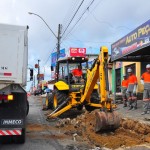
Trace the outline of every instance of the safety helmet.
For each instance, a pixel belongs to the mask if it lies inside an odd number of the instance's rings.
[[[132,70],[133,69],[129,68],[127,70],[128,73],[132,72]]]
[[[146,68],[150,68],[150,64],[148,64],[147,63]]]

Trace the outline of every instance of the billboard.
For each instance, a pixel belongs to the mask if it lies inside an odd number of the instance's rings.
[[[79,56],[80,57],[85,57],[86,53],[86,48],[71,48],[69,49],[70,53],[70,56],[75,57]]]
[[[41,81],[44,80],[44,74],[37,74],[37,80]]]
[[[133,52],[138,51],[138,50],[148,46],[150,45],[150,20],[149,20],[143,24],[119,40],[111,45],[111,59],[112,61],[116,60]]]
[[[51,66],[55,67],[56,66],[57,56],[57,52],[53,52],[55,53],[51,53]],[[65,49],[61,49],[63,50],[60,50],[59,58],[65,57],[66,56],[65,51]]]

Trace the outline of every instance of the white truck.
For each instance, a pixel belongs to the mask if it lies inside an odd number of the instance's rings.
[[[27,76],[28,54],[28,26],[18,26],[14,25],[0,24],[0,143],[6,143],[12,141],[13,141],[17,143],[24,143],[25,141],[26,121],[26,117],[28,113],[29,109],[29,105],[27,99],[27,94],[24,88],[25,88],[27,80]]]

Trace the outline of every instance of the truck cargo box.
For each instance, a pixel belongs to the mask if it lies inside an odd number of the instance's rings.
[[[28,38],[27,40],[28,34],[28,26],[20,26],[12,25],[0,24],[0,89],[6,86],[6,84],[14,83],[19,84],[22,86],[26,86],[27,72],[28,52]]]

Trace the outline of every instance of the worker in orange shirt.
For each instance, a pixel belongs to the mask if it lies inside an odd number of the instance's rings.
[[[138,109],[137,108],[137,98],[136,94],[137,86],[137,78],[133,73],[132,69],[130,68],[128,68],[127,71],[129,76],[128,79],[128,86],[127,91],[129,106],[129,110],[133,109],[132,110]]]
[[[147,66],[146,64],[146,69],[147,71],[146,72],[142,74],[141,79],[143,82],[144,80],[144,85],[143,100],[143,108],[144,110],[142,114],[141,115],[149,114],[150,112],[149,108],[150,110],[150,64],[148,64]]]
[[[73,78],[75,82],[80,82],[80,81],[82,78],[82,73],[83,75],[82,68],[79,64],[78,67],[78,68],[72,70],[72,72]]]
[[[126,93],[128,86],[128,80],[126,75],[123,75],[124,79],[122,81],[122,94],[123,102],[124,106],[122,107],[127,107],[127,97]]]

